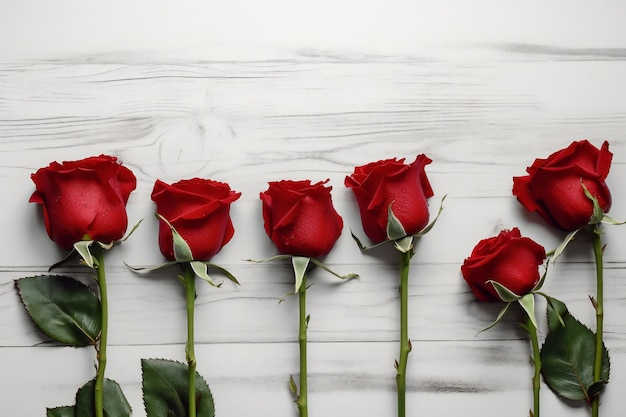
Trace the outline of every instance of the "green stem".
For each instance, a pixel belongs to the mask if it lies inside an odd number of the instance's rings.
[[[533,352],[534,372],[532,380],[533,394],[533,417],[540,417],[540,399],[541,367],[542,367],[538,340],[537,329],[529,317],[526,324],[526,328],[529,333]]]
[[[187,322],[187,339],[185,351],[188,368],[188,417],[196,417],[196,393],[195,389],[196,383],[196,361],[194,345],[194,310],[196,294],[195,281],[195,274],[191,267],[185,267],[185,280],[186,300]]]
[[[104,379],[107,358],[108,320],[108,300],[106,278],[104,259],[104,251],[99,250],[95,257],[97,262],[96,271],[99,288],[101,309],[101,332],[97,350],[97,373],[94,386],[94,397],[95,417],[104,417],[103,401]]]
[[[406,372],[408,357],[411,348],[411,344],[408,338],[408,283],[409,269],[411,257],[411,250],[405,253],[402,253],[400,273],[400,350],[399,362],[396,364],[397,372],[396,376],[397,390],[398,417],[405,417],[406,411]]]
[[[595,350],[593,373],[593,381],[595,383],[601,380],[603,352],[603,321],[604,317],[603,304],[603,251],[599,227],[597,224],[592,230],[592,242],[595,259],[596,269],[596,294],[594,306],[596,313],[596,327]],[[592,402],[592,417],[599,417],[599,394],[593,397]]]
[[[299,296],[299,334],[298,338],[299,344],[300,366],[299,385],[299,394],[297,400],[297,405],[300,417],[308,417],[307,383],[307,329],[308,323],[306,311],[306,274],[304,274],[300,288],[298,292]]]

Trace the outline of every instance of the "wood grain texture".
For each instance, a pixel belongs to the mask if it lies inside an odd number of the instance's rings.
[[[184,295],[172,269],[139,276],[123,265],[150,266],[161,263],[150,192],[156,178],[169,182],[199,176],[227,182],[243,196],[231,207],[236,236],[213,260],[232,271],[243,285],[199,286],[196,335],[199,369],[211,385],[220,417],[296,416],[287,384],[289,374],[297,372],[297,299],[278,300],[292,290],[293,280],[289,265],[251,263],[277,253],[263,230],[259,195],[273,179],[330,179],[335,206],[346,222],[343,234],[325,261],[337,272],[358,274],[362,278],[344,283],[316,269],[309,282],[310,410],[313,416],[389,416],[395,411],[393,358],[398,354],[398,256],[388,247],[361,254],[349,234],[363,235],[354,198],[342,183],[354,166],[378,159],[426,154],[435,161],[426,169],[435,191],[432,212],[446,194],[445,209],[433,232],[420,239],[411,269],[409,334],[414,344],[409,360],[408,407],[411,415],[455,416],[525,415],[531,403],[529,345],[514,313],[488,332],[477,333],[494,319],[500,306],[476,302],[460,276],[460,264],[479,240],[513,226],[552,250],[564,236],[524,211],[511,194],[512,176],[522,175],[536,157],[544,157],[578,139],[609,140],[614,157],[608,183],[614,194],[612,217],[626,219],[626,195],[621,191],[626,177],[626,27],[622,24],[626,3],[611,0],[600,5],[579,1],[473,1],[313,2],[236,0],[227,2],[112,1],[100,6],[74,1],[53,4],[41,1],[10,2],[0,14],[0,184],[2,195],[0,259],[0,415],[43,416],[45,408],[72,402],[76,388],[92,376],[93,350],[58,347],[32,326],[14,288],[13,279],[43,273],[64,255],[46,236],[39,210],[27,202],[33,190],[30,173],[54,160],[71,160],[104,153],[117,155],[136,175],[139,183],[128,204],[130,223],[145,219],[132,238],[109,253],[110,353],[107,375],[121,383],[137,416],[142,416],[140,358],[163,357],[184,360]],[[626,231],[619,227],[606,227],[605,335],[612,362],[611,381],[603,398],[603,416],[620,416],[625,404],[621,391],[626,383]],[[565,301],[578,318],[591,325],[595,317],[587,295],[595,293],[589,240],[581,236],[550,270],[544,290]],[[544,384],[541,392],[545,416],[587,416],[587,409],[560,402]],[[92,283],[88,270],[68,267],[59,270]]]

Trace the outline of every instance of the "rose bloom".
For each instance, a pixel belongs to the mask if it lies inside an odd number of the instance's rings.
[[[283,253],[298,256],[317,257],[325,255],[331,250],[341,233],[343,226],[343,221],[333,206],[330,192],[333,188],[324,186],[328,180],[312,184],[310,180],[293,181],[289,180],[270,182],[267,191],[260,193],[265,231],[279,251]]]
[[[408,236],[419,232],[427,225],[429,220],[428,199],[434,195],[433,191],[425,172],[425,166],[433,161],[422,154],[417,156],[414,162],[410,164],[404,164],[404,159],[391,159],[383,160],[356,167],[352,175],[345,178],[345,186],[352,189],[356,197],[359,206],[362,224],[365,233],[373,242],[378,243],[387,239],[388,206],[392,203],[392,211],[403,226]]]
[[[229,184],[206,179],[194,178],[187,180],[182,180],[170,185],[160,180],[156,180],[151,196],[156,205],[157,213],[167,220],[176,230],[190,247],[194,260],[208,260],[220,251],[222,247],[230,241],[234,233],[234,229],[230,216],[230,205],[239,198],[241,194],[230,189]],[[159,244],[160,250],[164,257],[171,261],[175,260],[172,232],[169,226],[165,222],[159,221]]]
[[[41,168],[31,175],[36,188],[29,201],[42,205],[45,225],[49,237],[64,249],[70,249],[74,243],[86,239],[109,243],[122,238],[127,228],[126,204],[130,194],[136,188],[136,178],[130,170],[117,162],[117,158],[105,155],[75,161],[53,162],[47,167]]]
[[[611,206],[611,195],[605,180],[609,172],[612,158],[608,142],[604,142],[600,150],[586,140],[572,143],[566,148],[552,154],[546,159],[536,159],[532,165],[526,169],[529,175],[513,178],[513,193],[521,204],[530,211],[538,213],[547,222],[554,227],[567,231],[575,230],[588,224],[593,214],[593,203],[585,194],[581,184],[583,183],[591,195],[595,197],[604,212],[608,212]]]
[[[498,236],[481,240],[474,248],[470,257],[466,258],[461,268],[462,274],[476,298],[482,301],[496,301],[500,299],[492,284],[487,282],[489,280],[497,282],[519,296],[529,293],[540,280],[538,266],[542,264],[546,256],[545,249],[529,238],[521,237],[518,227],[511,230],[502,230]]]

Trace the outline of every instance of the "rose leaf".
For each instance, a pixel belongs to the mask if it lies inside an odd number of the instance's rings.
[[[589,405],[592,398],[598,394],[609,379],[610,364],[608,352],[603,346],[601,378],[599,382],[594,382],[593,373],[595,349],[595,335],[591,330],[565,311],[563,311],[564,304],[558,302],[547,308],[553,310],[549,315],[550,330],[541,349],[542,375],[547,385],[559,396],[568,400],[585,400]],[[558,313],[564,325],[560,325],[556,317],[550,317],[557,314],[554,306],[560,310]]]
[[[100,301],[96,294],[84,284],[72,278],[64,276],[50,276],[43,275],[23,278],[14,281],[26,310],[34,322],[46,335],[59,342],[73,346],[80,346],[95,345],[101,329],[101,312]]]
[[[182,363],[169,360],[157,359],[141,359],[142,375],[143,397],[147,417],[186,417],[188,413],[188,366]],[[206,381],[196,372],[196,412],[198,417],[215,417],[213,397]]]
[[[115,417],[130,417],[132,413],[130,405],[124,395],[118,383],[105,377],[103,391],[103,408],[106,416]],[[87,417],[95,417],[94,394],[95,380],[91,380],[81,387],[76,394],[76,416]]]
[[[58,407],[52,408],[47,408],[47,410],[46,417],[75,417],[75,407],[73,406],[62,406]]]

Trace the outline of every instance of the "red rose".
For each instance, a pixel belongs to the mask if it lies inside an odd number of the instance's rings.
[[[268,190],[260,193],[265,229],[267,234],[281,253],[299,256],[317,257],[327,254],[331,250],[341,233],[343,226],[342,219],[333,207],[330,192],[333,188],[324,186],[328,180],[312,184],[310,180],[295,181],[286,180],[275,182],[270,182]]]
[[[230,216],[230,205],[239,198],[241,194],[230,189],[229,184],[206,179],[195,178],[187,180],[182,180],[171,185],[167,184],[160,180],[155,182],[151,196],[157,207],[157,213],[167,220],[176,230],[190,247],[194,260],[208,260],[220,251],[222,247],[230,241],[234,233],[234,229]],[[169,260],[175,260],[171,228],[165,222],[159,221],[159,246],[162,254]]]
[[[127,227],[126,205],[130,193],[136,188],[136,178],[130,170],[117,162],[117,158],[105,155],[90,157],[82,160],[59,163],[53,162],[47,167],[41,168],[31,176],[36,188],[29,201],[42,204],[46,229],[51,239],[64,249],[70,249],[73,244],[86,238],[104,243],[110,243],[123,237]]]
[[[605,181],[610,169],[612,154],[609,150],[609,144],[605,140],[600,151],[586,140],[574,142],[564,149],[554,153],[546,159],[536,159],[531,167],[526,168],[529,175],[513,178],[513,194],[517,196],[519,202],[530,211],[535,211],[552,226],[567,231],[575,230],[588,224],[593,214],[593,203],[585,194],[581,184],[583,183],[591,195],[595,197],[604,212],[608,212],[611,206],[611,195]]]
[[[514,228],[510,231],[506,230],[501,231],[498,236],[482,240],[476,245],[471,254],[464,262],[461,268],[462,274],[476,298],[482,301],[496,301],[500,299],[492,284],[487,282],[491,280],[499,283],[519,296],[529,293],[540,280],[538,268],[546,257],[545,249],[529,238],[522,237],[518,228]]]
[[[392,211],[403,226],[408,236],[419,232],[428,224],[429,218],[428,204],[427,199],[434,194],[425,172],[425,166],[433,161],[423,154],[417,156],[415,161],[408,165],[404,164],[404,158],[399,160],[395,158],[370,163],[363,166],[356,167],[352,175],[345,178],[345,186],[352,189],[358,202],[364,232],[373,242],[378,243],[387,239],[388,206],[392,203]]]

